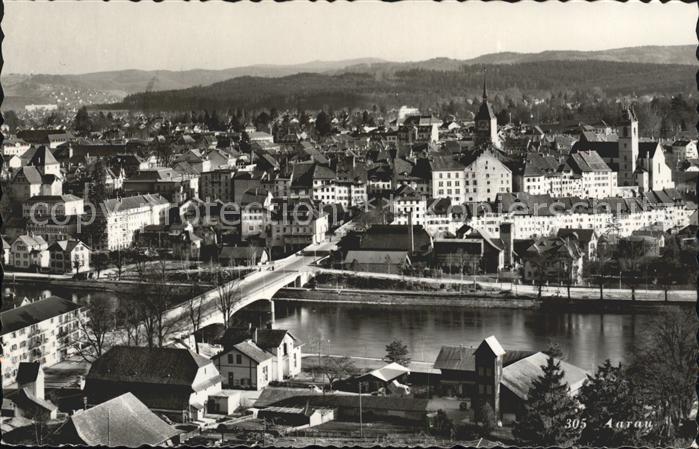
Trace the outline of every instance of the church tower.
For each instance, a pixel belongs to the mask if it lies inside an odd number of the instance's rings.
[[[636,185],[635,175],[636,165],[639,153],[639,145],[638,122],[634,110],[630,107],[624,111],[623,116],[619,124],[618,155],[618,186],[631,186]]]
[[[475,142],[477,146],[490,144],[497,145],[498,138],[497,135],[497,119],[487,98],[487,88],[485,75],[484,74],[483,87],[483,98],[478,112],[475,118],[475,123],[476,131]]]

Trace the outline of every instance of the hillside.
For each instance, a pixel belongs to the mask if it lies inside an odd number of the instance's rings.
[[[276,77],[287,76],[303,72],[315,73],[341,69],[347,66],[383,62],[378,59],[365,58],[339,61],[316,61],[293,65],[255,65],[219,70],[207,70],[201,69],[181,71],[157,70],[152,71],[140,70],[123,70],[70,75],[55,75],[45,74],[25,75],[11,74],[2,76],[3,86],[8,96],[35,96],[37,87],[63,86],[77,89],[96,90],[124,95],[145,91],[151,81],[154,81],[150,89],[154,91],[182,89],[200,85],[207,85],[233,78],[243,76]]]
[[[660,64],[697,65],[696,50],[696,45],[685,45],[681,46],[652,46],[632,47],[599,51],[546,51],[538,53],[526,53],[504,52],[483,55],[472,59],[464,60],[445,58],[436,58],[424,61],[410,62],[387,62],[363,63],[349,66],[332,73],[370,73],[383,75],[400,71],[416,69],[450,71],[458,71],[465,65],[515,64],[520,63],[556,61],[597,61]]]
[[[350,73],[332,75],[303,73],[274,79],[257,77],[240,77],[207,86],[178,90],[130,95],[122,103],[113,106],[140,109],[145,103],[149,109],[166,110],[178,110],[209,109],[226,110],[232,107],[254,108],[287,107],[299,107],[307,109],[361,107],[383,104],[388,106],[401,104],[430,105],[449,100],[479,97],[482,86],[482,70],[480,65],[466,65],[457,71],[440,71],[415,69],[382,74]],[[489,88],[493,94],[502,93],[506,90],[515,90],[534,96],[544,96],[554,92],[600,90],[608,95],[628,95],[691,93],[695,90],[694,78],[697,68],[687,65],[641,64],[595,61],[550,61],[487,66]]]
[[[148,90],[155,91],[180,90],[198,86],[205,86],[239,77],[284,77],[302,73],[324,73],[330,75],[346,73],[365,73],[380,79],[384,77],[393,77],[395,73],[413,70],[448,71],[457,72],[465,65],[508,64],[562,60],[569,61],[597,60],[611,62],[697,65],[695,53],[696,47],[692,45],[678,46],[653,46],[625,48],[600,51],[546,51],[539,53],[517,53],[507,52],[483,55],[469,60],[438,58],[414,62],[389,62],[374,58],[368,58],[334,61],[317,61],[292,65],[255,65],[219,70],[200,69],[181,71],[155,70],[125,70],[69,75],[36,74],[32,75],[13,74],[1,75],[5,95],[3,109],[20,108],[29,103],[57,103],[72,107],[84,104],[107,103],[118,101],[127,95]]]

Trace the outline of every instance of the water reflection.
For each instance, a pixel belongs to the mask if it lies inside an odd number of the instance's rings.
[[[276,327],[288,329],[304,341],[315,346],[319,334],[331,342],[324,344],[323,353],[329,348],[332,353],[358,356],[381,357],[385,355],[384,346],[394,339],[401,339],[407,344],[415,360],[434,361],[442,345],[477,345],[485,337],[495,334],[505,348],[543,350],[552,341],[559,344],[570,362],[590,370],[594,369],[608,357],[615,362],[628,361],[636,335],[651,319],[653,315],[635,314],[597,314],[565,313],[510,309],[480,309],[409,307],[392,307],[288,302],[276,301]],[[318,347],[307,347],[304,351],[315,352]]]

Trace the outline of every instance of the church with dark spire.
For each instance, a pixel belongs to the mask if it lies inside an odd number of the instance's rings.
[[[482,146],[493,145],[498,146],[497,125],[497,118],[487,98],[487,87],[486,78],[484,74],[483,87],[483,98],[478,112],[475,117],[475,127],[476,131],[475,138],[475,144],[478,146]]]

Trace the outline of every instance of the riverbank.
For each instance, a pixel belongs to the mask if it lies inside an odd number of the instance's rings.
[[[309,302],[381,305],[412,306],[442,306],[472,308],[500,308],[523,309],[535,309],[540,306],[540,302],[530,298],[505,298],[498,294],[488,296],[483,292],[460,293],[456,292],[423,292],[343,289],[339,290],[323,288],[312,289],[300,288],[283,288],[273,298],[274,300]]]
[[[692,303],[680,301],[638,301],[607,299],[574,298],[570,300],[556,296],[544,297],[540,300],[535,297],[515,296],[507,291],[473,290],[461,292],[447,291],[398,291],[359,289],[307,288],[283,288],[274,296],[275,300],[295,302],[349,304],[393,306],[425,306],[432,307],[439,306],[478,309],[531,309],[547,311],[598,313],[652,312],[671,306],[692,306]]]
[[[414,277],[391,274],[366,272],[352,272],[322,268],[317,270],[315,286],[327,288],[344,288],[360,290],[387,290],[411,294],[419,291],[432,292],[457,292],[478,286],[479,292],[497,292],[496,296],[500,298],[535,299],[541,298],[567,302],[583,301],[588,302],[599,300],[600,294],[598,286],[569,286],[545,285],[540,287],[532,284],[522,284],[507,282],[489,281],[482,278],[461,280],[455,279]],[[602,296],[605,302],[619,301],[623,303],[636,304],[645,303],[656,306],[666,304],[695,304],[697,299],[697,290],[682,290],[636,289],[634,293],[630,289],[616,288],[604,288]]]

